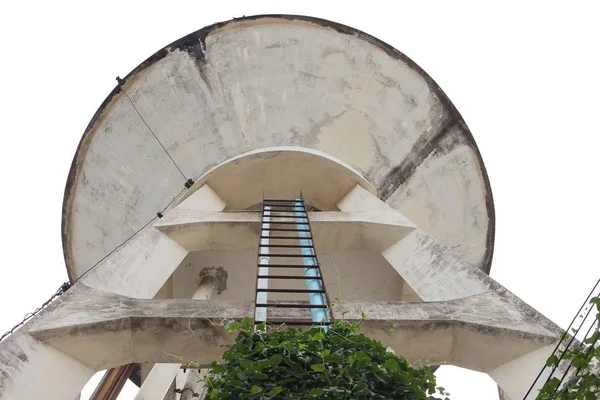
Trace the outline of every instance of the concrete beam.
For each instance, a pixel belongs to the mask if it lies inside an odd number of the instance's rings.
[[[84,288],[76,292],[69,292],[60,308],[53,311],[49,317],[37,322],[29,331],[36,339],[51,346],[91,368],[97,370],[133,362],[179,363],[183,360],[191,360],[206,364],[219,359],[222,352],[221,344],[233,343],[234,337],[226,334],[221,323],[225,318],[241,319],[252,314],[253,303],[248,301],[150,300],[134,299]],[[359,310],[365,313],[367,318],[362,325],[362,330],[371,337],[381,341],[417,364],[451,364],[480,371],[487,372],[523,355],[545,346],[556,340],[554,333],[542,327],[514,304],[511,299],[494,293],[445,302],[417,303],[393,302],[350,302],[337,305],[333,313],[340,319],[344,311],[350,312],[344,317],[351,321],[360,319]],[[307,317],[307,310],[273,309],[271,318]]]
[[[182,201],[174,209],[181,210],[212,211],[221,211],[225,209],[228,204],[207,184],[202,185],[196,182],[194,188],[190,188],[190,191],[184,194]]]
[[[485,272],[469,263],[452,248],[448,247],[420,229],[415,229],[402,239],[382,252],[383,256],[424,302],[450,302],[456,299],[479,298],[490,296],[498,296],[507,300],[510,304],[508,310],[517,310],[521,314],[527,315],[531,323],[548,332],[552,332],[555,339],[546,346],[525,352],[521,356],[491,370],[486,371],[501,387],[505,396],[516,399],[522,398],[549,356],[561,331],[557,326],[488,276]],[[357,185],[337,205],[343,211],[387,210],[393,212],[388,205]],[[493,312],[490,307],[503,307],[502,304],[491,302],[480,306],[482,311]],[[465,347],[456,352],[454,359],[470,354],[474,349]]]
[[[90,287],[131,297],[142,298],[153,298],[188,253],[188,250],[166,235],[149,224],[121,247],[116,250],[81,278],[81,282]],[[225,208],[227,204],[206,184],[175,208],[171,212],[217,212]]]
[[[54,310],[60,307],[64,300],[63,295],[50,304],[35,317],[0,343],[0,399],[21,400],[38,399],[55,400],[74,399],[80,394],[81,390],[93,375],[96,370],[35,339],[27,332],[35,322],[45,318]]]
[[[169,392],[173,384],[180,374],[184,374],[188,376],[190,371],[184,372],[180,371],[181,364],[163,363],[156,363],[153,367],[148,377],[141,386],[134,400],[162,400],[175,397],[173,392],[172,397]],[[216,292],[217,281],[214,277],[208,276],[201,280],[192,298],[198,300],[209,300]],[[213,197],[214,192],[210,190],[206,192],[209,197]],[[195,196],[205,188],[209,187],[205,185],[197,192],[193,195]],[[187,200],[194,200],[193,197]],[[177,388],[181,389],[181,385]]]
[[[336,211],[336,202],[354,186],[359,185],[372,193],[377,193],[376,189],[357,171],[349,165],[326,153],[308,148],[291,146],[278,146],[254,150],[232,158],[218,165],[199,178],[189,191],[184,196],[184,200],[199,187],[208,184],[226,201],[229,210],[244,210],[261,202],[265,198],[293,199],[299,197],[301,190],[306,203],[322,211]]]
[[[187,250],[192,251],[212,249],[217,250],[255,250],[257,245],[261,215],[256,212],[237,212],[233,213],[205,212],[174,209],[154,224],[156,228]],[[309,216],[315,240],[315,246],[320,250],[365,249],[381,251],[400,240],[416,228],[413,224],[397,212],[372,211],[368,212],[310,212]],[[295,222],[293,218],[281,219],[281,221]]]

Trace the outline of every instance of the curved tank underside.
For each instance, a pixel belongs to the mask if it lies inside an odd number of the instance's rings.
[[[438,240],[449,246],[474,265],[489,273],[494,243],[494,210],[489,182],[480,153],[463,119],[436,83],[410,59],[383,42],[358,30],[331,22],[308,17],[274,15],[242,18],[213,25],[192,33],[157,52],[129,74],[100,107],[89,124],[77,150],[67,182],[63,210],[63,246],[70,279],[77,278],[168,207],[183,195],[185,178],[199,179],[217,166],[245,153],[284,146],[310,149],[328,155],[354,169],[377,193],[379,197]],[[152,134],[157,137],[181,170],[181,174]]]

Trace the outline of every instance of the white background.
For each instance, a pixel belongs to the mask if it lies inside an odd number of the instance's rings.
[[[435,79],[463,115],[478,144],[490,177],[496,208],[496,244],[491,276],[565,328],[600,274],[598,258],[600,216],[599,173],[600,13],[600,2],[489,2],[421,1],[405,2],[247,1],[182,2],[176,1],[105,1],[87,2],[45,1],[33,2],[4,0],[0,6],[0,171],[2,224],[0,278],[0,333],[5,331],[49,297],[67,277],[63,261],[60,228],[63,191],[72,158],[87,123],[115,85],[115,76],[124,76],[147,57],[170,42],[211,23],[246,15],[269,13],[303,14],[333,20],[362,30],[386,42],[408,55]],[[497,399],[495,385],[487,376],[449,367],[440,369],[438,381],[452,393],[455,400]],[[136,390],[129,382],[119,399],[132,399]]]

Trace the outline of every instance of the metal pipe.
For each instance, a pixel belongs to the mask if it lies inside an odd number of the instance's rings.
[[[216,289],[217,285],[217,279],[213,276],[207,275],[202,278],[198,287],[194,293],[192,299],[199,300],[209,300],[213,295]]]
[[[321,291],[323,290],[320,279],[310,279],[315,277],[320,278],[319,271],[317,267],[317,262],[316,255],[314,251],[314,243],[311,243],[312,239],[310,233],[305,231],[299,231],[300,245],[307,247],[300,247],[304,266],[314,266],[311,268],[305,268],[306,285],[308,290]],[[303,215],[305,208],[302,201],[296,201],[293,208],[297,217],[296,221],[298,229],[305,227],[307,223],[306,219]],[[311,308],[312,322],[327,322],[327,310],[324,308]],[[310,305],[326,305],[325,299],[322,293],[309,293],[308,297]],[[328,329],[327,325],[322,328]],[[312,244],[312,247],[308,247]]]
[[[259,254],[263,255],[259,260],[259,265],[267,265],[270,263],[269,248],[270,239],[268,238],[270,231],[268,230],[270,227],[270,216],[271,214],[270,207],[266,206],[265,205],[263,213],[263,219],[261,227],[261,234]],[[254,317],[255,321],[267,321],[267,307],[257,307],[255,311],[255,315]],[[259,304],[266,304],[268,300],[268,292],[258,292],[257,290],[255,302]],[[257,289],[267,289],[269,282],[268,278],[257,278]],[[258,276],[269,276],[269,268],[265,267],[259,266],[258,271]]]

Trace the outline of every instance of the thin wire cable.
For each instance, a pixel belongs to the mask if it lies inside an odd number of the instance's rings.
[[[89,268],[72,283],[74,284],[80,280],[89,272],[124,245],[130,240],[143,230],[154,221],[159,217],[156,216],[149,220],[146,224],[136,231],[124,241],[110,252],[96,262],[93,266]],[[161,213],[168,209],[175,200],[181,196],[181,194],[188,188],[183,188],[161,211]]]
[[[79,281],[89,272],[102,262],[104,260],[120,248],[154,221],[158,218],[158,215],[149,221],[110,252],[97,261],[93,266],[89,268],[72,283],[66,282],[62,284],[59,288],[50,298],[34,311],[26,314],[22,321],[6,332],[0,337],[0,342],[10,335],[29,320],[41,311],[57,297],[64,293],[72,286]],[[187,188],[185,187],[160,211],[163,213],[176,201]]]
[[[71,285],[68,283],[63,283],[59,288],[50,298],[34,311],[26,314],[22,321],[17,324],[12,328],[8,331],[3,334],[0,338],[0,342],[1,342],[21,326],[25,324],[28,320],[32,318],[48,305],[57,297],[63,294]]]
[[[559,341],[550,356],[554,356],[558,350],[560,346],[566,338],[570,329],[571,329],[577,318],[580,314],[588,302],[589,299],[593,294],[600,283],[600,278],[598,280],[591,290],[587,297],[585,299],[579,310],[575,315],[573,319],[567,328],[563,333]],[[548,367],[544,365],[529,388],[523,399],[527,399],[529,395],[538,381],[545,370]],[[555,371],[558,365],[562,359],[564,352],[562,352],[560,358],[550,374],[549,377],[551,377]]]
[[[555,388],[553,393],[556,393],[559,388],[567,375],[573,364],[572,359],[562,376],[558,384]],[[571,342],[572,342],[583,325],[594,308],[591,304],[589,309],[580,326],[574,334]],[[590,332],[594,326],[593,322],[584,336],[582,341],[584,341],[588,336]],[[576,371],[576,375],[579,372],[580,368]],[[599,292],[596,297],[600,296]],[[568,349],[571,343],[569,342]],[[590,348],[591,349],[593,348],[593,344]],[[581,345],[583,346],[583,342]],[[589,353],[589,348],[588,351]]]
[[[123,87],[121,87],[121,90],[125,95],[128,99],[130,103],[142,121],[152,135],[162,148],[172,162],[175,166],[186,182],[188,180],[187,178],[178,165],[174,160],[165,147],[161,142],[153,131],[143,117],[135,105],[132,100]]]

